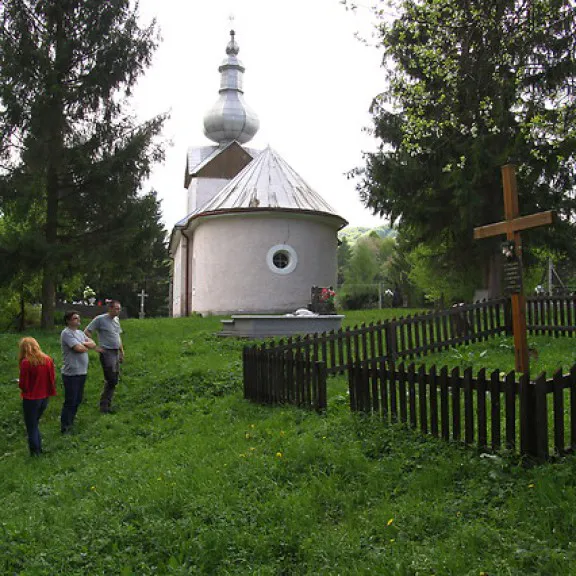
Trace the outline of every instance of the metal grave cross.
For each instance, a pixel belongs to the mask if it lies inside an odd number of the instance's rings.
[[[142,319],[145,317],[144,306],[144,302],[146,297],[148,297],[148,294],[146,294],[143,288],[138,295],[140,299],[140,305],[139,318]]]
[[[520,217],[519,213],[515,166],[511,163],[501,167],[503,186],[505,221],[475,228],[474,233],[474,239],[481,239],[499,235],[506,234],[507,246],[502,248],[509,261],[505,264],[505,280],[511,293],[513,330],[515,353],[515,371],[529,374],[529,361],[526,324],[526,303],[521,278],[521,261],[522,249],[520,231],[540,226],[552,224],[554,217],[554,211],[548,211]]]

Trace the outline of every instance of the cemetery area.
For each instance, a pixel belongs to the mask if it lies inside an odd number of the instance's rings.
[[[324,415],[288,406],[265,407],[242,398],[242,340],[217,338],[219,318],[123,320],[127,356],[118,390],[118,414],[102,417],[96,409],[102,378],[96,357],[92,354],[85,402],[79,411],[75,433],[62,438],[58,423],[62,387],[40,423],[47,454],[35,461],[28,458],[16,378],[17,334],[0,334],[0,384],[5,392],[0,412],[0,495],[3,512],[0,551],[0,572],[27,574],[335,574],[569,574],[576,560],[576,547],[572,539],[576,504],[576,460],[572,455],[542,466],[527,467],[514,454],[487,454],[428,437],[401,425],[384,425],[379,418],[351,413],[345,378],[328,379],[328,410]],[[514,369],[513,340],[504,337],[426,356],[424,363],[464,367]],[[538,336],[527,339],[539,352],[537,370],[552,371],[575,362],[573,339]],[[396,310],[348,312],[344,326],[399,316]],[[60,364],[58,330],[31,333]]]

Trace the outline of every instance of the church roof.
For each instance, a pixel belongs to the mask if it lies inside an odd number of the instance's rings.
[[[208,161],[221,148],[215,144],[210,146],[194,147],[188,148],[187,155],[187,175],[192,175]]]
[[[220,146],[214,145],[210,146],[194,147],[188,148],[186,159],[186,168],[184,182],[184,187],[188,188],[191,178],[196,175],[206,166],[226,150],[232,146],[235,142],[234,141]],[[254,159],[260,151],[256,149],[243,146],[236,142],[244,150]]]
[[[185,226],[191,218],[208,213],[234,211],[243,209],[258,210],[282,209],[323,213],[339,217],[333,208],[303,180],[301,176],[276,152],[269,147],[264,150],[217,194],[213,199],[201,208],[193,212],[175,225]]]

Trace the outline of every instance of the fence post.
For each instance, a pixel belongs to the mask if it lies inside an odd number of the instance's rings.
[[[351,411],[355,412],[358,408],[357,407],[356,395],[357,385],[357,366],[354,362],[349,362],[347,371],[348,371],[349,397]]]
[[[327,411],[327,372],[326,363],[321,361],[315,362],[315,376],[317,384],[317,398],[315,399],[316,407],[316,411],[320,413]]]
[[[537,417],[535,393],[535,386],[530,380],[528,374],[522,374],[519,381],[520,417],[520,450],[522,455],[538,459],[538,436],[539,432],[537,426],[542,423],[537,422]]]

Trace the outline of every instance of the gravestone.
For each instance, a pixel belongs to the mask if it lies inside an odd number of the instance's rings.
[[[332,287],[323,287],[313,286],[311,289],[311,301],[308,307],[309,310],[320,315],[327,315],[336,314],[335,303],[334,304],[335,293]]]

